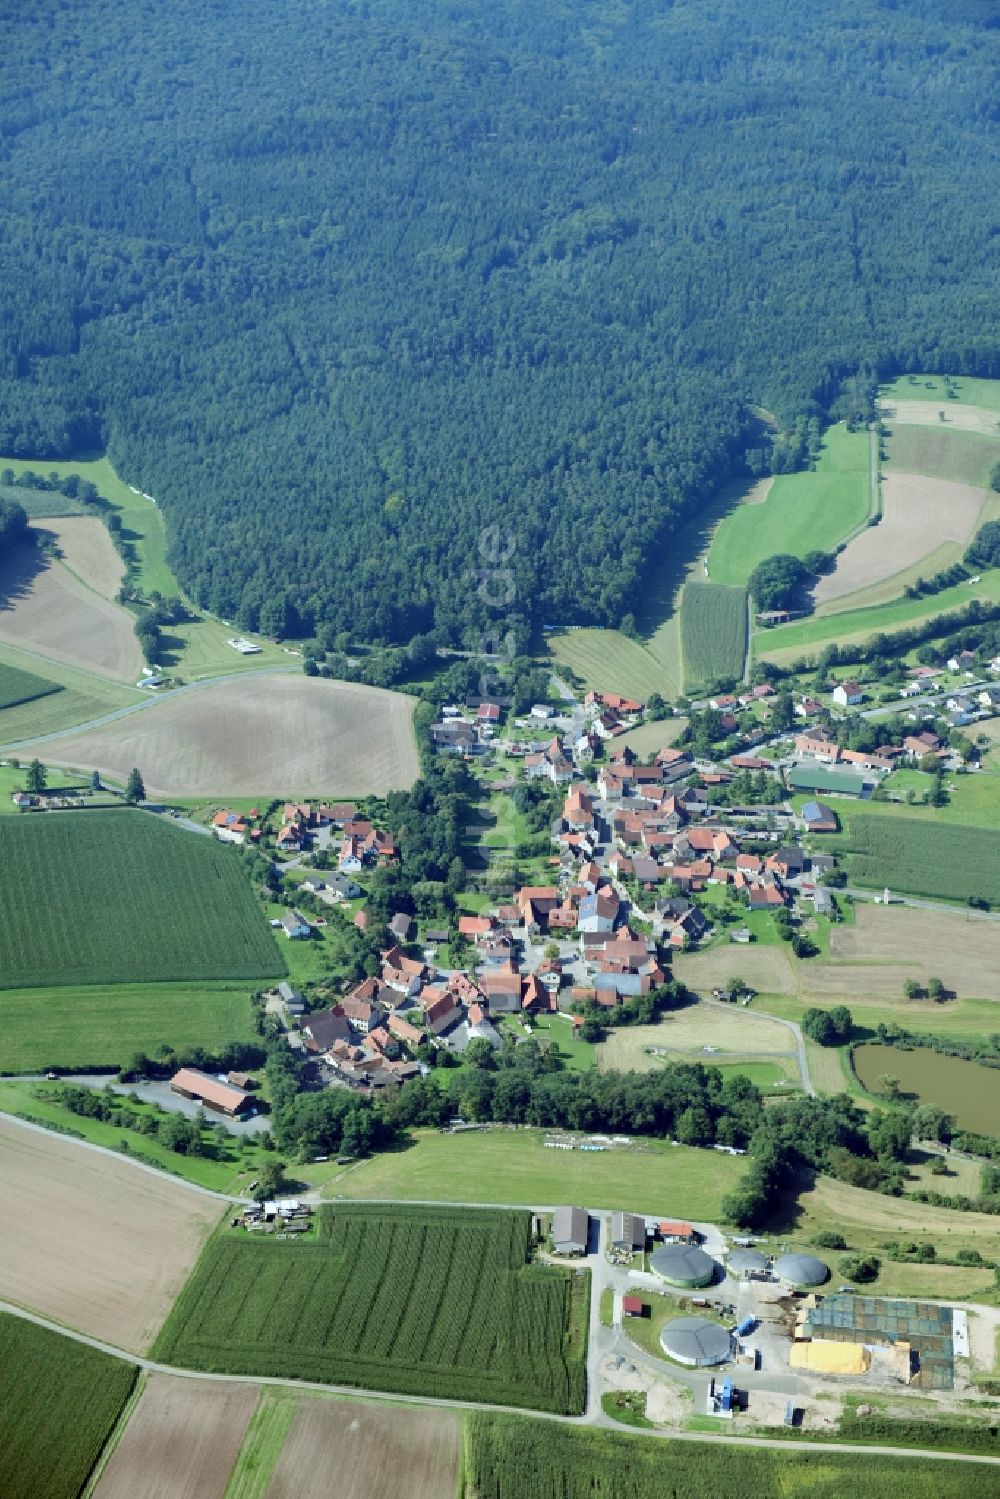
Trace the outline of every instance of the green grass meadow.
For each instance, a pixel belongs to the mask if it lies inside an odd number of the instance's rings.
[[[739,1159],[717,1152],[642,1140],[637,1149],[585,1152],[550,1149],[544,1145],[544,1131],[499,1129],[452,1136],[433,1131],[414,1131],[413,1145],[368,1159],[329,1180],[323,1190],[326,1196],[504,1204],[508,1202],[539,1206],[578,1201],[601,1207],[627,1206],[646,1213],[709,1220],[720,1217],[722,1199],[744,1171]]]
[[[948,392],[943,375],[902,375],[880,388],[880,398],[890,403],[895,400],[922,400],[940,402],[947,410]],[[947,377],[959,403],[979,407],[983,410],[1000,412],[1000,381],[966,376]]]
[[[743,504],[732,510],[716,531],[709,554],[709,574],[713,582],[742,587],[759,561],[781,552],[801,557],[813,550],[831,551],[867,518],[870,510],[870,439],[867,431],[849,433],[843,424],[838,424],[827,430],[815,470],[777,476],[763,504]]]
[[[684,586],[681,614],[682,650],[685,686],[689,691],[700,684],[709,685],[722,680],[742,678],[745,661],[748,623],[746,590],[709,583],[689,582]]]
[[[212,839],[188,833],[146,813],[118,810],[52,813],[0,819],[0,952],[4,953],[0,987],[10,989],[58,985],[121,984],[175,980],[267,978],[284,974],[284,965],[263,914],[236,857]]]
[[[13,669],[60,689],[7,707],[0,707],[0,748],[65,730],[141,700],[144,696],[138,689],[122,686],[92,674],[4,644],[0,648],[0,669]]]
[[[8,708],[31,702],[62,690],[59,684],[7,664],[0,662],[0,713]]]
[[[193,1046],[216,1052],[229,1042],[255,1040],[247,986],[184,984],[97,984],[85,987],[51,986],[13,990],[0,988],[0,1070],[13,1074],[58,1068],[86,1071],[121,1067],[139,1050],[151,1056],[162,1043],[179,1050]]]
[[[210,1242],[157,1339],[153,1356],[182,1366],[238,1374],[279,1375],[405,1393],[512,1404],[576,1415],[584,1408],[589,1278],[564,1269],[530,1263],[530,1214],[388,1205],[340,1205],[321,1209],[311,1238],[285,1242],[252,1237],[244,1231],[221,1230]]]
[[[17,1317],[0,1313],[0,1492],[4,1499],[78,1499],[134,1386],[138,1367]]]
[[[23,508],[29,520],[62,517],[87,513],[87,507],[79,501],[58,492],[0,483],[0,500],[11,500]],[[11,467],[11,463],[0,460],[0,467]]]

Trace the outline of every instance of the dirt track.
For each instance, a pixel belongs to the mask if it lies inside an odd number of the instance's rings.
[[[175,1378],[152,1373],[122,1438],[94,1491],[97,1499],[222,1499],[248,1425],[261,1397],[259,1387]]]
[[[134,1352],[143,1352],[149,1345],[191,1269],[209,1232],[219,1221],[222,1205],[219,1200],[51,1134],[29,1129],[8,1118],[0,1116],[0,1192],[5,1203],[2,1253],[0,1257],[0,1297]]]
[[[974,531],[986,492],[969,485],[914,474],[892,473],[883,478],[883,518],[879,525],[866,528],[850,542],[838,558],[834,572],[821,578],[813,594],[817,605],[852,594],[886,580],[921,561],[947,542],[968,542]]]
[[[378,689],[311,678],[299,674],[256,676],[250,675],[163,700],[142,711],[83,733],[68,735],[45,745],[46,762],[71,767],[97,768],[113,778],[124,780],[133,764],[141,767],[149,793],[160,796],[269,796],[379,793],[411,785],[420,768],[412,728],[414,698]]]
[[[303,1401],[284,1445],[267,1492],[267,1499],[351,1499],[454,1499],[458,1486],[462,1444],[460,1417],[454,1411],[394,1409],[388,1419],[385,1410],[361,1402]]]
[[[88,587],[66,567],[41,555],[34,547],[16,547],[0,570],[0,642],[4,642],[117,681],[135,682],[144,663],[131,618],[125,609]],[[74,556],[84,566],[82,553],[91,547],[92,541],[78,539],[73,542]],[[76,524],[92,524],[87,519]]]

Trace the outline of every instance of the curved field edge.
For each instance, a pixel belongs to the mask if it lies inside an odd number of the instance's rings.
[[[161,797],[291,796],[380,794],[410,786],[420,772],[413,720],[417,699],[404,693],[284,672],[259,673],[190,688],[154,701],[140,712],[51,740],[45,745],[46,760],[71,768],[96,769],[123,783],[133,765],[141,767],[148,792]]]
[[[137,1367],[16,1316],[0,1312],[0,1493],[7,1499],[77,1499],[97,1463],[136,1382]]]

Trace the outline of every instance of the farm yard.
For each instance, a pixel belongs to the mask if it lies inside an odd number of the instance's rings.
[[[219,983],[125,984],[94,984],[86,987],[54,986],[0,991],[0,1033],[3,1037],[0,1070],[10,1073],[26,1073],[56,1068],[82,1071],[121,1067],[139,1051],[151,1055],[165,1042],[177,1049],[197,1046],[214,1053],[230,1042],[256,1040],[247,988]]]
[[[559,1426],[525,1417],[477,1412],[468,1418],[467,1475],[475,1499],[533,1499],[540,1495],[558,1495],[562,1499],[669,1499],[717,1499],[721,1494],[779,1496],[787,1499],[838,1499],[844,1495],[866,1499],[897,1499],[901,1486],[900,1460],[873,1453],[826,1451],[765,1450],[746,1447],[727,1449],[725,1443],[677,1442],[610,1430]],[[906,1499],[963,1499],[971,1492],[988,1492],[995,1469],[911,1458],[905,1464]]]
[[[100,594],[63,565],[30,546],[13,547],[0,568],[0,644],[8,644],[118,682],[133,682],[138,676],[144,661],[131,616],[123,607]],[[88,518],[76,524],[99,526]],[[104,531],[100,533],[111,547]]]
[[[222,1384],[151,1373],[125,1429],[94,1490],[95,1499],[205,1499],[222,1499],[249,1425],[262,1395],[257,1386]]]
[[[17,880],[7,882],[0,914],[0,946],[4,955],[0,987],[14,989],[38,986],[131,983],[177,979],[254,979],[283,975],[285,965],[237,857],[214,841],[186,832],[146,813],[115,810],[53,813],[0,820],[0,867],[18,872]]]
[[[330,794],[356,796],[406,788],[417,778],[419,764],[412,726],[415,698],[400,693],[292,674],[258,673],[174,694],[116,722],[51,742],[45,746],[46,759],[57,765],[95,767],[123,782],[133,764],[142,767],[148,792],[161,797],[236,796],[282,797]]]
[[[865,813],[851,814],[846,842],[848,883],[877,887],[886,886],[902,892],[964,902],[970,895],[1000,903],[1000,841],[991,829],[930,823],[914,817],[887,817]]]
[[[800,557],[815,549],[831,551],[856,527],[863,525],[869,515],[871,502],[869,434],[865,431],[849,433],[841,423],[827,430],[815,470],[776,476],[763,504],[738,506],[723,520],[715,534],[708,557],[708,574],[714,583],[743,586],[758,563],[777,553],[789,553]]]
[[[968,543],[974,532],[987,493],[970,485],[914,473],[888,473],[882,482],[883,518],[878,526],[867,527],[854,537],[838,557],[833,571],[820,579],[813,593],[816,604],[827,604],[884,582],[949,543]]]
[[[684,684],[688,691],[699,685],[742,678],[745,664],[748,624],[746,591],[742,588],[731,588],[716,584],[690,582],[685,585],[682,598],[681,625]]]
[[[54,1134],[2,1117],[0,1121],[0,1187],[6,1201],[31,1203],[30,1210],[8,1218],[0,1264],[0,1298],[138,1354],[146,1350],[194,1264],[208,1234],[218,1222],[223,1204],[215,1198]]]
[[[647,1212],[666,1215],[683,1211],[698,1219],[718,1218],[723,1195],[733,1187],[741,1172],[739,1161],[723,1154],[639,1139],[632,1148],[590,1152],[547,1148],[543,1131],[498,1129],[451,1136],[432,1131],[413,1131],[414,1144],[405,1150],[378,1155],[329,1178],[325,1167],[323,1196],[457,1202],[512,1202],[537,1205],[576,1201],[611,1207],[626,1201]],[[308,1178],[316,1168],[306,1167],[301,1172]]]
[[[0,1493],[7,1499],[78,1499],[133,1388],[137,1367],[17,1317],[0,1312]]]
[[[272,1374],[416,1394],[531,1406],[578,1414],[584,1407],[588,1277],[577,1272],[530,1264],[530,1217],[527,1213],[365,1205],[322,1208],[314,1241],[256,1241],[241,1230],[224,1231],[213,1239],[156,1341],[156,1358],[189,1367],[240,1374]]]
[[[300,1399],[266,1491],[267,1499],[325,1499],[331,1493],[328,1454],[336,1453],[336,1499],[452,1499],[459,1489],[462,1460],[462,1428],[460,1415],[453,1411],[395,1407],[387,1421],[385,1407],[319,1397]]]

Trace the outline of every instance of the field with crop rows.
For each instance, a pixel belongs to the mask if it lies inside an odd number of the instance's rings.
[[[721,680],[742,678],[744,667],[747,636],[747,597],[744,589],[707,583],[687,583],[684,589],[681,614],[682,648],[685,687],[688,691],[702,684],[712,684]]]
[[[215,1372],[284,1376],[407,1393],[529,1406],[578,1414],[584,1406],[587,1276],[529,1263],[530,1214],[401,1206],[339,1206],[320,1210],[316,1239],[309,1241],[261,1241],[241,1231],[222,1232],[211,1243],[156,1341],[156,1356],[164,1361]]]
[[[62,690],[58,684],[0,662],[0,710],[36,700]]]
[[[210,838],[193,835],[143,812],[113,811],[68,811],[0,820],[0,871],[5,871],[0,916],[1,988],[218,978],[251,979],[283,975],[285,966],[237,857]]]
[[[467,1479],[476,1499],[532,1499],[538,1495],[558,1495],[562,1499],[714,1499],[723,1494],[772,1496],[793,1499],[896,1499],[901,1487],[901,1460],[866,1452],[767,1450],[664,1440],[610,1431],[556,1425],[524,1417],[476,1412],[468,1420]],[[963,1499],[966,1494],[991,1491],[994,1469],[967,1463],[946,1463],[909,1457],[905,1464],[906,1499]]]
[[[77,1499],[132,1389],[137,1373],[136,1367],[12,1315],[0,1314],[0,1492],[4,1499]]]
[[[1000,903],[1000,840],[995,832],[985,828],[955,827],[909,818],[888,818],[870,814],[850,815],[847,866],[849,884],[884,887],[912,894],[964,901],[972,895]]]

